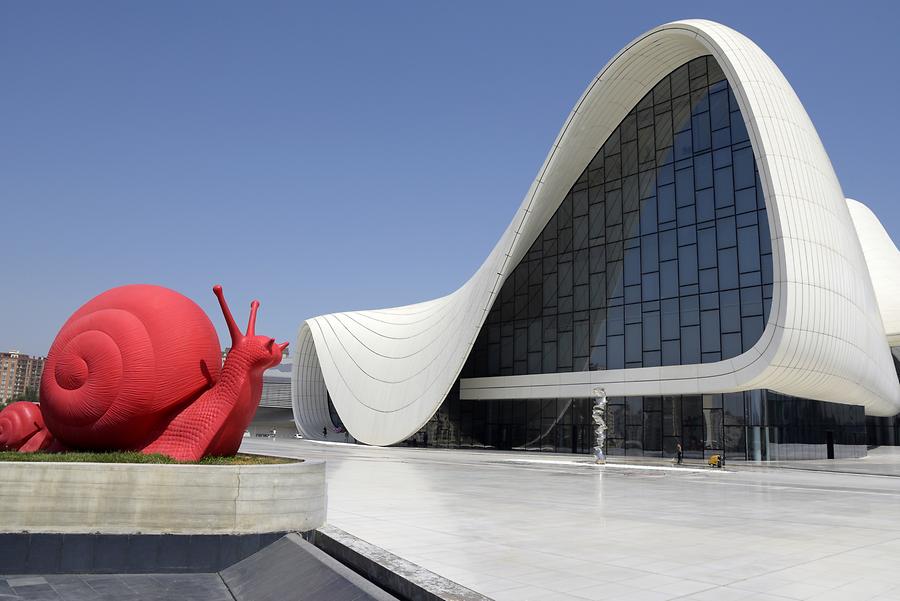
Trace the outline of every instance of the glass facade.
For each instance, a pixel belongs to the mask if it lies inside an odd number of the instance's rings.
[[[765,390],[754,390],[726,394],[630,397],[609,397],[607,418],[607,455],[616,456],[627,455],[673,457],[677,441],[681,441],[686,458],[701,458],[723,453],[733,459],[777,460],[799,458],[794,454],[796,445],[866,445],[866,419],[863,407],[796,398]],[[486,401],[460,400],[456,388],[432,419],[408,444],[458,448],[484,448],[559,452],[590,453],[594,438],[591,414],[593,398]]]
[[[768,318],[772,294],[772,251],[765,204],[745,123],[728,83],[713,57],[703,56],[681,66],[657,84],[622,121],[578,177],[553,216],[502,287],[462,371],[462,378],[550,373],[706,363],[735,357],[756,344]],[[765,459],[787,458],[792,444],[865,444],[865,418],[861,407],[790,398],[770,391],[756,390],[728,394],[609,398],[607,452],[611,455],[672,456],[679,440],[688,458],[723,452],[734,458]],[[408,444],[589,453],[593,444],[592,399],[461,401],[457,385],[425,427]]]
[[[463,378],[688,364],[717,361],[738,355],[757,342],[768,317],[772,291],[772,256],[766,209],[745,124],[725,78],[712,57],[700,57],[683,66],[657,84],[624,119],[580,175],[554,215],[502,287],[464,369]]]

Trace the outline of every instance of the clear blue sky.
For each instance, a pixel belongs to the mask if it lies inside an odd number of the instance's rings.
[[[43,355],[63,322],[79,305],[104,289],[127,283],[156,283],[176,289],[199,302],[213,319],[225,344],[225,329],[209,287],[221,282],[243,322],[251,297],[262,301],[258,331],[293,342],[302,319],[322,313],[412,303],[451,292],[477,268],[511,218],[571,108],[595,73],[626,43],[649,28],[678,18],[709,17],[746,33],[774,59],[797,91],[824,141],[846,194],[872,206],[896,241],[900,235],[897,180],[900,167],[898,3],[690,2],[358,2],[4,2],[0,3],[0,240],[0,346]]]

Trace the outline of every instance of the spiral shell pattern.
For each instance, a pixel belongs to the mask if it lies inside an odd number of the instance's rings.
[[[44,428],[44,423],[39,406],[29,402],[14,402],[0,412],[0,450],[16,450],[23,446],[30,438]]]
[[[62,327],[49,352],[41,383],[42,410],[50,433],[70,447],[91,449],[135,449],[165,428],[174,408],[189,403],[218,379],[221,365],[221,353],[215,329],[200,307],[179,293],[157,286],[133,285],[109,290],[85,304]]]

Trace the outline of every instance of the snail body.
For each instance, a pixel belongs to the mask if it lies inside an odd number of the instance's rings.
[[[232,338],[232,347],[223,367],[217,331],[200,307],[179,293],[159,286],[133,285],[115,288],[96,297],[77,310],[63,326],[50,349],[41,382],[40,414],[57,447],[91,450],[135,450],[147,453],[162,453],[179,460],[194,461],[208,455],[228,455],[236,453],[244,431],[254,416],[262,392],[262,372],[280,362],[287,343],[275,345],[275,339],[254,335],[259,302],[251,303],[250,321],[246,335],[236,325],[219,286],[214,287]],[[0,447],[16,445],[0,442]]]

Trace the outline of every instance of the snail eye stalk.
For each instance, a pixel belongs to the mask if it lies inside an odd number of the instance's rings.
[[[224,297],[223,289],[221,285],[215,285],[213,288],[214,293],[218,299],[225,320],[232,340],[232,346],[234,346],[244,337],[236,323],[232,314]],[[255,313],[251,313],[251,323],[255,323]]]
[[[258,300],[253,300],[251,303],[251,307],[248,326],[246,335],[249,337],[255,335],[255,328],[257,316],[258,311],[260,304]]]

